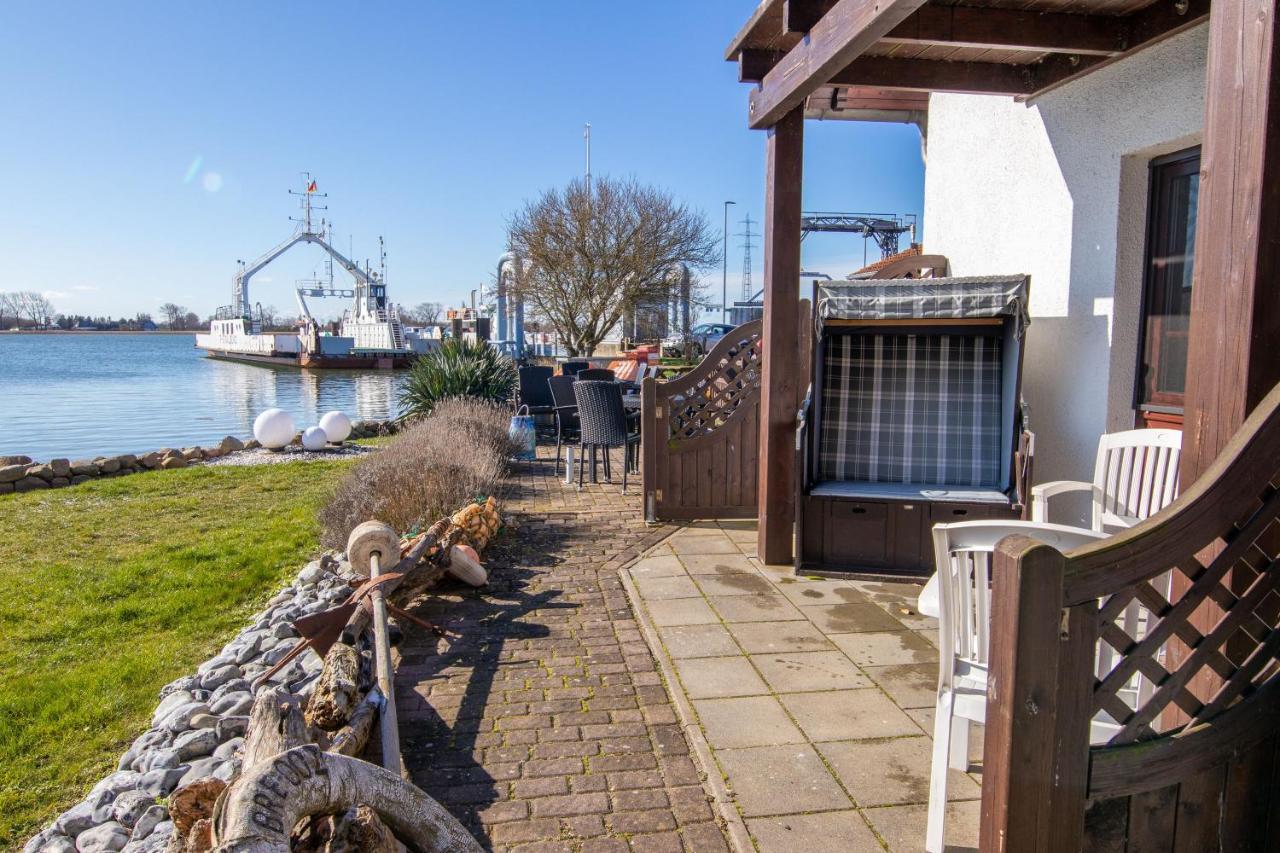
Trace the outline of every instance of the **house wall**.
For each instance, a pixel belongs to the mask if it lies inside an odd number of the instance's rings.
[[[929,104],[924,223],[925,251],[948,255],[955,275],[1030,273],[1032,311],[1022,383],[1036,434],[1035,480],[1090,479],[1099,434],[1134,427],[1133,393],[1137,366],[1149,160],[1199,143],[1203,125],[1207,25],[1202,25],[1023,104],[1008,97],[934,94]],[[1080,503],[1053,520],[1078,523],[1087,517]]]

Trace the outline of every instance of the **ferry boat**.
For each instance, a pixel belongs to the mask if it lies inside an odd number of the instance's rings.
[[[208,332],[196,336],[196,347],[205,350],[210,357],[256,363],[313,368],[398,368],[408,366],[414,357],[435,344],[435,340],[407,333],[394,306],[387,299],[386,285],[380,273],[361,268],[330,246],[326,224],[314,229],[312,222],[312,197],[326,197],[317,193],[316,182],[307,175],[303,192],[289,191],[300,196],[303,215],[293,235],[249,265],[242,267],[235,276],[233,303],[218,309]],[[313,281],[299,283],[295,291],[301,319],[297,332],[264,332],[261,305],[249,302],[249,283],[253,276],[294,246],[302,243],[317,245],[328,254],[330,275],[328,283]],[[335,333],[322,327],[309,312],[304,296],[336,296],[352,298]],[[334,289],[332,277],[335,262],[352,277],[353,288]]]

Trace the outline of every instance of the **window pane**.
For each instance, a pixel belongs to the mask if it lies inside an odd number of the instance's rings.
[[[1197,152],[1153,167],[1151,184],[1152,200],[1148,233],[1148,258],[1145,286],[1141,404],[1175,408],[1182,407],[1186,376],[1187,347],[1199,182],[1199,156]]]

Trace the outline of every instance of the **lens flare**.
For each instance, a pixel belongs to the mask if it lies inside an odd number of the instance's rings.
[[[216,193],[223,187],[223,178],[220,173],[210,171],[205,173],[202,178],[202,184],[205,190],[211,193]]]
[[[199,172],[203,162],[203,155],[197,155],[192,161],[187,170],[183,179],[183,184],[190,184]]]

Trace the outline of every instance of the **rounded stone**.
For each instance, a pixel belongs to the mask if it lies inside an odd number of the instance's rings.
[[[152,726],[159,725],[174,710],[180,706],[194,701],[190,691],[180,688],[165,695],[157,706],[152,718]]]
[[[181,760],[185,761],[210,754],[217,748],[219,742],[214,728],[200,728],[188,731],[177,737],[174,742],[174,747],[177,751]]]
[[[174,790],[178,782],[185,774],[188,768],[184,765],[170,769],[158,769],[149,771],[143,775],[138,788],[156,798],[167,796]]]
[[[168,812],[165,807],[153,804],[147,807],[138,818],[133,828],[131,839],[135,841],[140,841],[150,835],[157,825],[168,818]]]
[[[81,853],[104,853],[104,851],[119,851],[128,843],[130,835],[127,829],[115,821],[110,821],[85,831],[76,837],[76,849]]]
[[[134,790],[125,792],[116,798],[112,806],[112,816],[114,820],[123,826],[132,830],[145,812],[154,805],[155,799],[146,793],[141,791]]]
[[[209,708],[205,703],[193,701],[182,704],[174,709],[170,714],[166,716],[163,722],[164,727],[175,733],[184,731],[192,727],[192,718],[197,715],[209,713]]]
[[[212,707],[212,713],[219,715],[239,715],[247,712],[252,704],[253,698],[251,693],[246,690],[228,694],[219,699]]]
[[[74,841],[70,838],[64,835],[53,835],[38,848],[39,853],[75,853],[77,849]]]
[[[238,750],[243,746],[244,738],[238,736],[230,739],[218,746],[213,752],[213,756],[220,760],[227,760],[233,758]]]
[[[208,690],[212,690],[227,682],[240,677],[241,673],[240,668],[232,662],[206,672],[201,679],[201,687]]]

